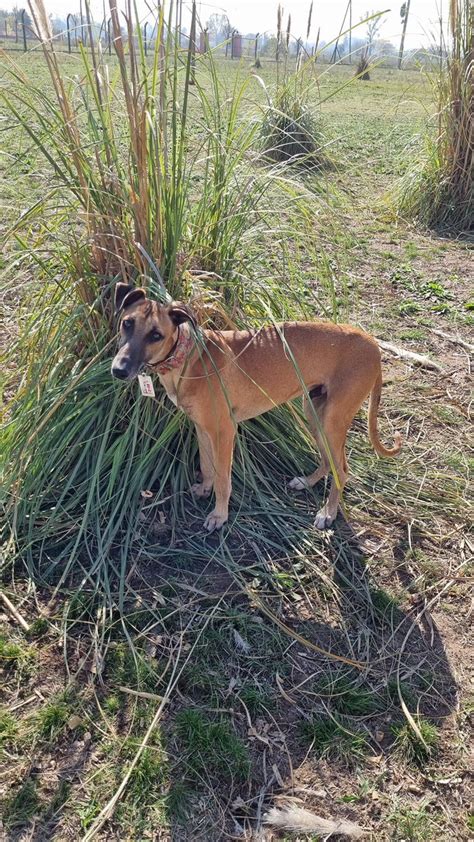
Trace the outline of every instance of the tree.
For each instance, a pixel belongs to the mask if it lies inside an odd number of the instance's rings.
[[[381,27],[385,21],[382,21],[380,15],[367,21],[366,40],[366,46],[365,50],[367,59],[371,56],[373,50],[374,42],[378,39]],[[362,21],[376,14],[374,11],[367,11],[364,17],[361,18]]]
[[[215,46],[225,41],[229,40],[235,27],[231,23],[227,15],[223,14],[213,13],[209,18],[205,25],[205,29],[208,29],[209,37],[213,42]],[[226,44],[226,56],[228,49],[228,44]]]

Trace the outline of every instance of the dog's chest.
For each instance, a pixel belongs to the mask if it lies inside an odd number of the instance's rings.
[[[177,408],[178,405],[178,400],[177,395],[175,391],[170,391],[166,390],[167,396]]]

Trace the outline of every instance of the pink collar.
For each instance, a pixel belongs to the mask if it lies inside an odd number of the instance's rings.
[[[178,337],[175,344],[171,350],[170,354],[160,361],[149,366],[159,375],[163,375],[183,365],[190,351],[194,344],[194,338],[188,325],[178,326]]]

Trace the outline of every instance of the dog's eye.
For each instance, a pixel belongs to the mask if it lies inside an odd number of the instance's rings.
[[[162,334],[159,330],[155,329],[153,329],[148,335],[148,337],[149,341],[153,342],[157,342],[163,339],[163,335]]]
[[[124,319],[122,322],[122,327],[126,330],[130,330],[133,326],[134,323],[132,319]]]

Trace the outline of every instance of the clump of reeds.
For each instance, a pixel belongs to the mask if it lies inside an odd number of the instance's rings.
[[[122,558],[117,573],[123,585],[125,562],[136,532],[143,489],[153,488],[158,496],[169,497],[171,482],[175,509],[183,517],[182,493],[191,483],[196,448],[186,420],[169,411],[163,396],[156,402],[137,399],[136,383],[125,389],[112,381],[110,363],[116,344],[112,293],[119,279],[144,285],[154,297],[184,298],[198,298],[205,318],[227,319],[266,318],[272,293],[278,313],[278,296],[271,284],[259,287],[254,245],[265,225],[261,199],[273,182],[267,170],[253,166],[251,155],[258,126],[246,116],[242,103],[251,77],[235,81],[230,96],[215,70],[212,54],[195,58],[193,44],[182,50],[171,13],[165,22],[163,5],[159,6],[154,53],[146,51],[129,1],[122,19],[113,0],[109,3],[117,65],[109,75],[108,58],[94,39],[88,7],[89,48],[81,47],[83,73],[72,85],[55,53],[42,0],[37,1],[33,10],[51,84],[26,76],[18,65],[10,61],[10,81],[1,88],[4,106],[46,161],[52,176],[47,202],[60,208],[55,227],[49,220],[47,255],[44,250],[44,203],[37,203],[18,223],[16,233],[25,248],[23,259],[35,265],[35,281],[24,300],[16,358],[22,368],[22,381],[9,407],[9,419],[0,448],[5,459],[5,534],[34,575],[62,582],[73,572],[93,570],[92,587],[110,590],[111,558]],[[280,312],[292,306],[286,298]],[[253,263],[251,284],[247,264]],[[26,239],[20,226],[29,226]]]
[[[423,224],[457,234],[462,233],[472,234],[474,227],[474,9],[469,0],[452,0],[450,7],[450,41],[446,49],[446,57],[434,78],[438,99],[438,107],[435,132],[430,131],[425,138],[424,153],[417,166],[411,169],[402,181],[398,196],[400,209],[404,214],[417,219]]]
[[[304,92],[299,95],[295,93],[291,86],[286,85],[278,90],[272,103],[268,106],[262,126],[261,134],[265,155],[273,161],[297,164],[309,169],[321,167],[327,160],[324,151],[325,144],[323,134],[315,116],[308,105]]]
[[[370,81],[370,75],[369,71],[370,63],[368,55],[365,49],[361,54],[359,58],[358,63],[356,68],[355,77],[363,81]]]
[[[309,97],[315,81],[311,76],[313,68],[310,61],[305,63],[299,58],[295,71],[290,70],[289,61],[291,30],[291,15],[289,15],[284,37],[282,27],[282,10],[279,5],[277,15],[277,63],[283,50],[285,57],[282,78],[277,68],[277,84],[274,98],[268,98],[268,103],[261,129],[262,146],[266,156],[275,162],[297,164],[310,169],[319,168],[328,161],[323,151],[324,140],[321,128],[310,106]],[[309,37],[312,13],[312,3],[309,9],[306,37]]]

